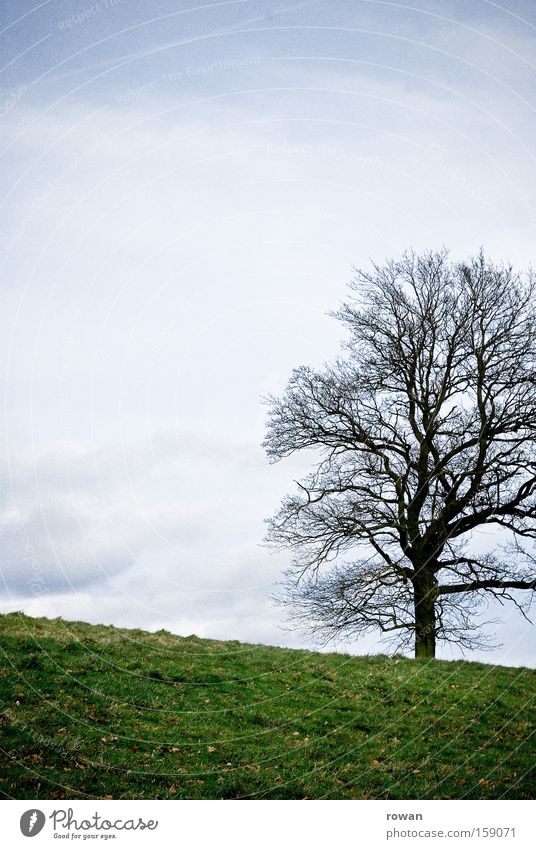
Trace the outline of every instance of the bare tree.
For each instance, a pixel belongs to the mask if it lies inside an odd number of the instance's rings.
[[[350,298],[335,315],[350,332],[341,358],[317,371],[303,366],[294,371],[282,398],[269,397],[268,431],[264,445],[272,462],[306,448],[318,451],[314,468],[269,523],[268,541],[294,550],[286,597],[297,620],[322,636],[357,635],[378,627],[402,647],[414,641],[416,657],[435,657],[436,639],[449,640],[471,648],[485,643],[475,615],[490,596],[513,602],[526,615],[531,596],[516,591],[536,589],[536,570],[530,549],[536,536],[536,284],[531,274],[520,276],[511,268],[489,262],[482,253],[464,264],[451,263],[446,251],[408,255],[367,272],[357,271]]]

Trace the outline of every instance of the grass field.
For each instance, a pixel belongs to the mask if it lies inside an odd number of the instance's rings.
[[[177,636],[164,631],[152,633],[61,620],[35,619],[14,612],[0,617],[2,664],[0,683],[1,756],[0,793],[5,798],[35,799],[58,798],[266,798],[393,799],[416,798],[534,798],[536,789],[529,770],[534,766],[535,671],[464,662],[418,661],[397,657],[354,657]]]

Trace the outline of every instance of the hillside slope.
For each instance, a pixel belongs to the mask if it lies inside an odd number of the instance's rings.
[[[0,617],[2,660],[0,683],[1,762],[0,793],[4,798],[375,798],[532,798],[535,788],[529,772],[534,763],[534,699],[536,675],[533,671],[462,662],[417,661],[395,657],[353,657],[176,636],[164,631],[155,634],[61,620],[35,619],[14,612]]]

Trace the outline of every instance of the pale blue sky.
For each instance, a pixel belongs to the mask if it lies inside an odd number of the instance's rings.
[[[407,248],[448,246],[457,259],[485,247],[492,256],[526,268],[532,260],[536,220],[535,116],[536,8],[532,2],[306,2],[86,2],[41,2],[4,2],[1,9],[2,71],[0,82],[2,201],[0,345],[4,412],[0,530],[5,584],[0,609],[257,641],[302,644],[279,628],[279,613],[268,600],[287,558],[260,549],[264,519],[306,467],[306,460],[269,468],[261,450],[264,415],[259,396],[283,388],[291,368],[301,363],[319,364],[336,353],[341,333],[326,313],[342,300],[354,266],[397,255]],[[531,663],[535,629],[504,610],[507,620],[497,633],[506,647],[483,657],[490,662]],[[372,638],[351,646],[356,651],[378,650]]]

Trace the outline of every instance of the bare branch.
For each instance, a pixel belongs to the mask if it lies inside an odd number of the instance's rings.
[[[434,654],[436,637],[465,645],[482,645],[475,617],[486,593],[518,604],[509,591],[532,591],[536,588],[530,553],[520,549],[519,540],[536,541],[536,292],[534,279],[488,261],[482,253],[464,264],[451,264],[446,251],[410,254],[367,272],[357,271],[350,298],[335,315],[349,331],[344,356],[319,371],[303,366],[294,371],[282,398],[270,397],[265,447],[270,460],[277,461],[303,449],[316,449],[320,461],[314,470],[283,503],[269,525],[268,541],[295,553],[288,576],[290,605],[316,633],[359,634],[371,628],[416,640],[418,653]],[[490,525],[511,544],[509,557],[467,551],[472,530]]]

